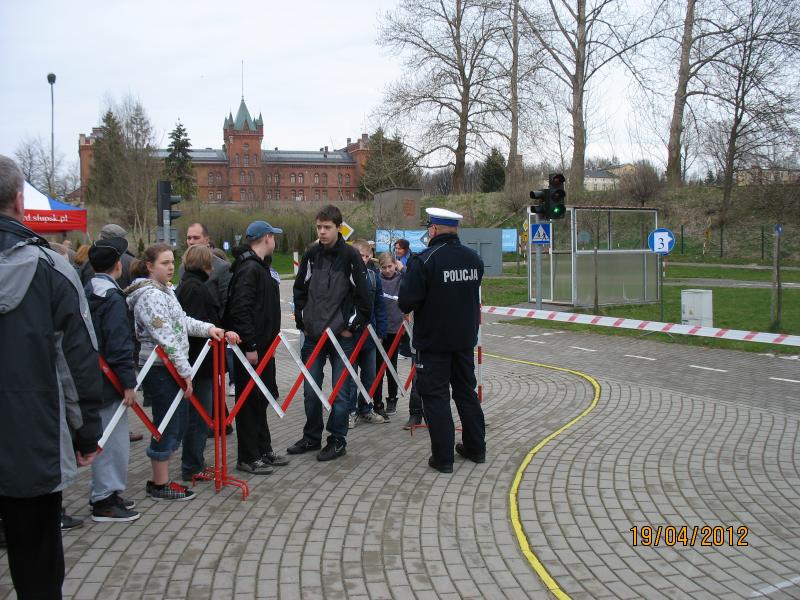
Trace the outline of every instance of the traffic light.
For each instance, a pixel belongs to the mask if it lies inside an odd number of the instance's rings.
[[[563,174],[559,173],[550,173],[548,180],[548,189],[536,190],[530,192],[530,198],[539,200],[539,204],[531,207],[533,212],[539,215],[544,220],[555,220],[563,218],[566,213],[565,202],[566,194],[564,188],[565,178]]]
[[[157,216],[159,227],[171,227],[171,223],[181,216],[181,212],[177,210],[172,210],[172,205],[180,203],[183,198],[179,195],[171,195],[171,182],[168,180],[159,180],[157,186]]]
[[[559,173],[553,173],[549,175],[549,198],[547,218],[551,220],[559,219],[564,217],[566,212],[565,203],[566,193],[564,189],[565,178],[563,174]]]

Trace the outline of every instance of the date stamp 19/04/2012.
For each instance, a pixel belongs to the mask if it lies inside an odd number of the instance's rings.
[[[749,546],[747,539],[749,528],[744,525],[733,526],[713,525],[641,525],[630,528],[632,546],[650,546],[655,547],[662,545],[670,547],[675,546],[694,546],[709,547],[732,546],[744,547]]]

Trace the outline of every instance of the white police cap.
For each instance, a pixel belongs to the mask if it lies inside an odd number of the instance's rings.
[[[449,210],[435,207],[425,208],[425,210],[428,216],[428,224],[436,224],[446,226],[457,227],[464,216]]]

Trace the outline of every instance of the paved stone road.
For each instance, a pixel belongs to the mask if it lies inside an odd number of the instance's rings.
[[[522,524],[532,550],[563,592],[573,598],[800,598],[800,446],[798,442],[800,371],[796,360],[657,343],[653,341],[551,331],[494,322],[485,327],[486,353],[580,370],[596,378],[602,390],[596,407],[538,451],[520,480],[519,501]],[[489,453],[485,466],[458,460],[453,475],[437,474],[426,467],[429,447],[425,430],[411,436],[400,428],[406,417],[403,410],[389,425],[363,425],[350,432],[347,456],[326,465],[304,455],[268,477],[250,477],[251,497],[242,503],[233,487],[215,495],[209,483],[197,484],[198,498],[188,503],[158,503],[144,498],[144,483],[150,473],[142,442],[133,445],[129,496],[137,500],[143,518],[132,524],[91,524],[64,535],[67,563],[66,598],[545,598],[552,597],[523,555],[509,519],[509,491],[520,463],[537,443],[592,405],[594,390],[588,381],[570,373],[488,357],[484,371]],[[749,526],[748,547],[694,547],[633,546],[630,527],[648,525]],[[270,415],[275,448],[282,450],[300,436],[304,414],[299,398],[282,421]],[[64,501],[71,513],[87,515],[85,471]],[[4,554],[0,554],[0,597],[13,597]],[[279,366],[279,385],[284,392],[295,375],[284,355]],[[235,436],[228,449],[235,455]]]

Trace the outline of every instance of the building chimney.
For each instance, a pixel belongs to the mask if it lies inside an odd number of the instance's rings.
[[[324,146],[324,151],[327,155],[328,151],[328,146],[326,146],[328,145]]]

